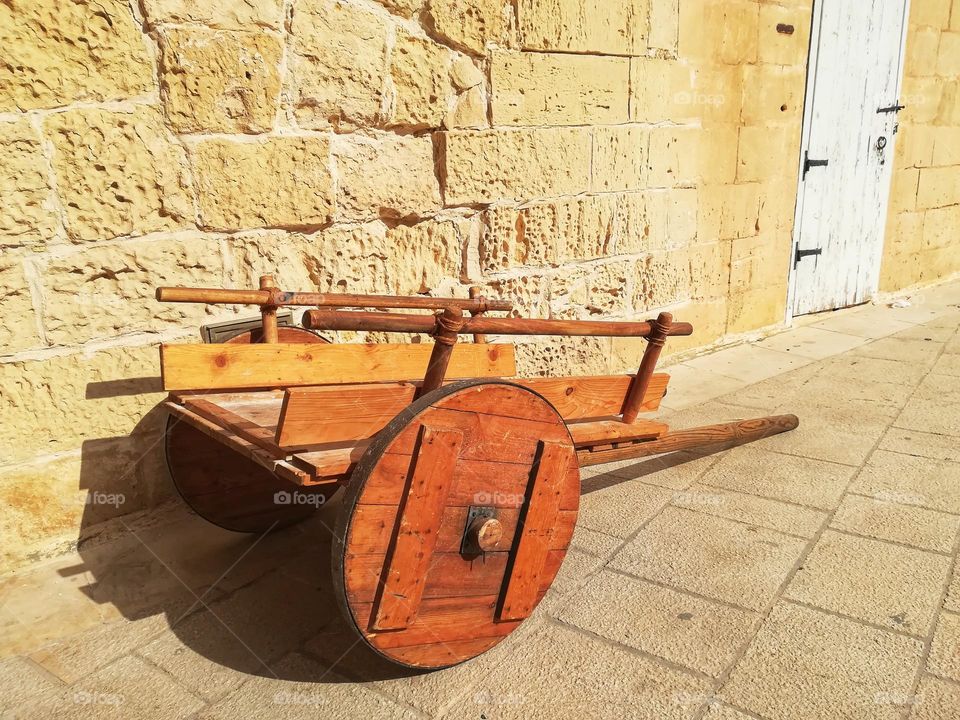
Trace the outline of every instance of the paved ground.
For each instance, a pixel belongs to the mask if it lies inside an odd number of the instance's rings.
[[[667,404],[676,427],[775,412],[796,412],[803,423],[795,432],[718,454],[653,459],[585,472],[583,505],[574,543],[555,586],[532,619],[494,651],[460,667],[432,674],[399,677],[361,651],[340,624],[329,589],[329,547],[320,526],[336,511],[332,506],[315,522],[257,540],[217,531],[176,505],[74,555],[0,580],[0,717],[253,717],[688,718],[711,720],[821,718],[960,719],[960,283],[925,292],[910,308],[867,307],[811,318],[793,331],[676,365]]]

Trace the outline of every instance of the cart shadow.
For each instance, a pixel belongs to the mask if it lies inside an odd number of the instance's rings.
[[[155,624],[155,616],[163,616],[166,628],[157,624],[158,637],[150,637],[139,650],[174,674],[187,668],[197,677],[220,673],[208,663],[249,675],[307,682],[338,682],[395,678],[417,674],[388,663],[369,649],[343,618],[335,596],[331,572],[332,532],[340,500],[335,496],[308,519],[296,525],[259,534],[233,533],[210,524],[189,510],[176,493],[165,466],[162,428],[166,414],[159,404],[145,415],[130,436],[90,439],[82,446],[80,484],[88,500],[83,509],[78,544],[82,564],[60,571],[64,577],[85,574],[88,581],[80,590],[105,609],[100,615],[113,616],[110,606],[129,623]],[[310,657],[314,663],[279,662],[295,651]],[[143,392],[154,392],[154,379],[144,378]],[[127,381],[119,390],[131,395],[137,389]],[[133,631],[118,625],[118,634]],[[101,385],[92,391],[102,393],[108,390]]]

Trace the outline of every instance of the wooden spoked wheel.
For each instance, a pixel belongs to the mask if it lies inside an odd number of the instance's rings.
[[[449,384],[415,401],[377,435],[353,472],[343,498],[333,544],[334,581],[342,608],[366,643],[385,658],[403,666],[434,669],[461,663],[493,647],[529,616],[552,583],[565,556],[573,532],[579,505],[579,467],[571,436],[556,409],[535,391],[507,382],[471,381]]]
[[[307,500],[311,494],[323,492],[300,487],[276,477],[267,469],[229,449],[186,422],[170,416],[167,421],[165,441],[167,465],[177,491],[188,505],[204,519],[222,528],[237,532],[258,533],[291,525],[310,517],[322,503],[297,502]],[[307,330],[284,326],[279,329],[279,341],[286,343],[327,343],[325,339]],[[247,344],[261,342],[261,329],[243,332],[226,341],[230,344]]]

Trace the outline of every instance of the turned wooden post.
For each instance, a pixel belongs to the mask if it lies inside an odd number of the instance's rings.
[[[264,305],[261,307],[262,321],[262,342],[267,343],[278,343],[277,305]],[[276,288],[274,275],[262,275],[260,278],[260,289],[269,291]]]
[[[474,300],[479,300],[482,304],[480,309],[474,310],[471,311],[471,316],[474,317],[482,316],[485,311],[485,298],[481,297],[482,289],[478,286],[471,286],[469,289],[469,297]],[[478,333],[474,335],[474,343],[481,344],[487,343],[487,335]]]
[[[651,331],[647,338],[648,344],[643,355],[639,369],[628,391],[623,407],[622,418],[624,423],[633,423],[637,418],[661,352],[671,328],[673,318],[671,313],[662,312],[655,321],[651,321]]]
[[[448,307],[436,316],[436,328],[433,334],[435,343],[422,384],[417,397],[440,387],[444,379],[449,362],[460,331],[464,324],[463,311],[458,307]]]

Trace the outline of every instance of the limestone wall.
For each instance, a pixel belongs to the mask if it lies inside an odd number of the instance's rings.
[[[195,336],[198,324],[247,310],[157,304],[151,297],[157,284],[252,286],[261,272],[275,271],[283,288],[464,295],[472,283],[518,302],[520,313],[541,317],[644,319],[665,306],[697,327],[694,338],[671,344],[681,349],[783,321],[811,0],[317,0],[34,0],[0,4],[0,247],[0,418],[1,571],[64,548],[106,518],[152,507],[171,493],[162,465],[157,342]],[[525,374],[600,373],[636,367],[643,343],[591,340],[524,344],[518,356]],[[92,493],[125,495],[122,504],[81,502]]]
[[[881,290],[893,291],[920,284],[928,284],[960,271],[960,252],[957,247],[960,236],[960,0],[911,0],[901,103],[907,107],[901,110],[881,278]]]

